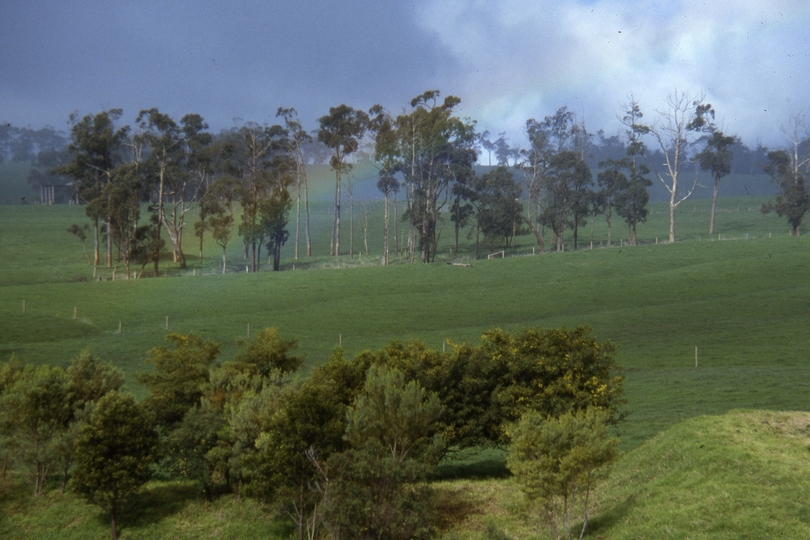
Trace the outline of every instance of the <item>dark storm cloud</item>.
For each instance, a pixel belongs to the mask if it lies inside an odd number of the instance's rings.
[[[356,0],[252,1],[38,1],[6,0],[0,3],[0,120],[19,125],[63,127],[72,110],[85,114],[113,107],[124,107],[124,120],[132,122],[140,109],[155,107],[177,118],[191,111],[203,115],[215,129],[234,126],[234,120],[272,123],[278,106],[295,107],[308,129],[331,107],[343,103],[364,109],[379,102],[396,114],[425,89],[435,89],[461,97],[460,113],[477,120],[479,129],[507,133],[512,142],[520,145],[526,118],[542,118],[564,105],[585,117],[592,132],[602,127],[610,135],[620,130],[616,117],[632,92],[650,118],[674,90],[705,96],[716,108],[723,128],[751,143],[783,144],[780,126],[789,124],[790,116],[810,108],[810,4],[805,0],[728,0],[720,3],[680,0],[418,0],[414,2]]]
[[[328,111],[329,107],[344,103],[365,108],[379,101],[396,110],[417,94],[435,85],[454,68],[435,35],[420,27],[412,4],[356,1],[346,2],[13,2],[3,7],[0,25],[0,119],[20,125],[62,124],[75,109],[84,114],[112,107],[124,107],[126,118],[134,118],[140,108],[157,107],[175,116],[197,111],[218,127],[229,127],[235,118],[262,123],[271,122],[278,106],[294,106],[308,123]]]

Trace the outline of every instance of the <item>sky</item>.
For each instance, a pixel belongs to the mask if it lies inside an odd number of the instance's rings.
[[[609,137],[622,130],[617,118],[633,95],[650,123],[655,121],[675,91],[701,97],[715,107],[718,126],[749,144],[784,145],[793,118],[810,111],[810,3],[805,0],[410,0],[305,0],[289,1],[143,0],[4,0],[0,5],[0,121],[21,127],[51,127],[67,131],[70,114],[86,115],[122,107],[124,122],[134,124],[138,111],[155,107],[178,120],[187,113],[200,113],[215,131],[247,123],[273,124],[278,107],[295,107],[306,129],[316,129],[318,118],[340,103],[365,110],[378,102],[395,115],[408,110],[411,98],[433,89],[461,98],[458,114],[476,121],[478,130],[505,135],[514,146],[524,144],[526,119],[550,116],[563,105],[574,111],[592,133],[602,128]]]

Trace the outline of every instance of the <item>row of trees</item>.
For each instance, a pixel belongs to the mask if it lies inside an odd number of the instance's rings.
[[[41,493],[48,477],[57,469],[63,482],[110,513],[113,538],[117,531],[116,516],[127,496],[152,476],[193,479],[209,499],[224,491],[258,498],[294,520],[298,538],[430,538],[435,534],[429,479],[443,456],[470,447],[515,445],[509,463],[530,496],[568,528],[572,505],[591,488],[596,470],[615,456],[615,443],[603,429],[619,420],[623,386],[611,343],[598,343],[586,328],[550,330],[528,329],[509,333],[496,329],[485,332],[479,345],[452,344],[451,352],[437,352],[418,342],[396,343],[346,359],[340,350],[306,376],[296,373],[304,360],[295,354],[296,340],[283,339],[275,329],[266,329],[241,345],[233,359],[218,363],[220,346],[197,335],[167,334],[168,345],[149,350],[145,360],[155,368],[139,377],[149,394],[140,404],[121,392],[123,377],[118,370],[84,352],[65,369],[22,367],[13,361],[0,365],[0,434],[6,467],[14,459],[30,473],[36,494]],[[549,426],[570,438],[550,452],[526,440]],[[550,455],[550,468],[536,465]],[[563,500],[568,518],[556,511]],[[576,455],[560,466],[559,457]]]
[[[378,187],[385,201],[383,265],[389,260],[390,203],[393,198],[395,251],[404,253],[408,261],[433,262],[446,219],[452,223],[456,252],[461,231],[469,226],[477,246],[482,235],[490,250],[510,244],[516,235],[532,232],[542,249],[550,232],[552,249],[563,250],[566,232],[571,230],[574,250],[578,247],[581,227],[601,213],[606,217],[609,245],[615,215],[627,225],[631,245],[637,242],[637,226],[647,220],[650,187],[656,179],[667,191],[669,203],[669,241],[675,241],[675,211],[698,187],[698,172],[707,171],[714,179],[709,233],[714,233],[716,205],[721,180],[731,172],[733,150],[740,141],[717,128],[714,109],[700,98],[676,92],[648,124],[639,105],[632,97],[620,119],[626,128],[622,140],[600,136],[612,153],[597,163],[598,174],[592,172],[594,146],[585,125],[566,106],[546,118],[526,120],[527,148],[510,148],[502,135],[494,144],[475,130],[475,122],[455,115],[460,99],[431,90],[411,100],[411,109],[395,116],[377,104],[367,112],[344,105],[332,108],[312,134],[305,132],[294,109],[278,109],[280,124],[267,127],[249,124],[213,136],[199,115],[186,115],[179,124],[156,109],[140,111],[136,128],[119,127],[120,109],[73,119],[67,161],[50,169],[73,179],[73,187],[93,223],[94,263],[100,262],[100,231],[106,232],[105,262],[110,266],[115,243],[129,273],[130,261],[157,265],[166,234],[176,263],[186,266],[182,243],[188,210],[199,203],[200,217],[193,227],[202,249],[204,235],[209,231],[222,250],[225,271],[227,247],[234,231],[241,236],[252,271],[259,270],[265,245],[275,269],[279,269],[281,248],[291,235],[287,228],[290,210],[295,206],[295,255],[298,259],[303,220],[307,256],[312,256],[307,171],[315,141],[332,154],[328,160],[335,175],[333,219],[330,234],[330,255],[340,256],[342,187],[346,185],[353,206],[351,170],[361,153],[378,167]],[[808,136],[803,135],[797,118],[791,151],[769,151],[764,169],[780,188],[780,198],[762,208],[787,218],[796,234],[810,206],[806,188]],[[480,149],[495,150],[499,168],[479,177],[474,169]],[[151,201],[149,223],[141,223],[140,202]],[[396,225],[400,219],[407,224],[407,239],[400,243]],[[404,194],[405,210],[398,216],[396,195]],[[353,234],[348,254],[354,255]],[[53,164],[55,155],[43,154]]]
[[[266,245],[278,269],[281,247],[287,239],[286,225],[292,199],[288,189],[302,168],[295,144],[295,111],[278,111],[290,129],[278,125],[263,127],[250,124],[221,135],[216,141],[199,115],[185,115],[179,123],[155,109],[141,111],[136,120],[138,128],[117,125],[122,111],[112,110],[73,119],[68,161],[53,168],[52,172],[70,177],[77,196],[84,203],[93,226],[94,265],[100,262],[101,232],[106,232],[105,262],[110,267],[115,245],[129,275],[131,262],[140,262],[141,272],[151,261],[157,276],[161,251],[165,244],[164,235],[168,237],[174,260],[183,269],[186,265],[183,242],[188,212],[199,203],[200,219],[193,229],[202,242],[203,233],[210,230],[223,251],[223,270],[226,264],[224,254],[234,227],[234,204],[238,201],[242,211],[238,232],[244,242],[246,258],[250,252],[253,270],[259,269],[262,246]],[[144,224],[140,214],[143,201],[149,201],[150,220]]]

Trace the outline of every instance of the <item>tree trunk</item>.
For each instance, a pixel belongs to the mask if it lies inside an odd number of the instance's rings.
[[[383,255],[383,259],[382,263],[384,267],[388,265],[389,249],[389,195],[386,191],[385,195],[384,210],[384,238]]]
[[[223,247],[222,256],[222,274],[224,275],[226,272],[227,265],[226,264],[226,249],[227,248]]]
[[[394,197],[394,233],[395,247],[395,251],[399,258],[400,246],[398,231],[398,203],[396,194],[396,190],[393,195]]]
[[[105,221],[106,237],[105,261],[108,268],[112,267],[112,237],[110,229],[110,224],[109,220]]]
[[[479,249],[479,245],[480,227],[477,223],[476,226],[476,235],[475,250],[474,259],[478,261]]]
[[[312,256],[310,232],[310,215],[308,201],[308,187],[306,175],[306,170],[304,165],[304,176],[303,183],[304,187],[305,207],[306,220],[305,224],[305,228],[307,251],[307,258]]]
[[[301,179],[300,172],[297,176],[297,185],[296,208],[295,242],[294,251],[294,259],[297,260],[299,259],[299,239],[300,225],[301,203]]]
[[[114,503],[110,508],[111,528],[111,536],[112,540],[118,540],[118,535],[116,519],[116,508]]]
[[[715,225],[715,221],[717,201],[718,192],[719,192],[720,179],[716,177],[714,181],[712,197],[712,201],[710,221],[710,228],[709,233],[710,235],[714,233]]]
[[[542,236],[540,232],[535,225],[528,217],[524,217],[524,222],[526,222],[529,227],[531,231],[535,236],[537,245],[541,247],[541,250],[544,249],[544,241]]]
[[[99,219],[95,217],[94,222],[94,252],[93,265],[98,267],[100,259],[100,253],[99,230]]]
[[[675,243],[675,210],[677,205],[675,200],[676,194],[674,189],[671,194],[669,209],[669,243]]]

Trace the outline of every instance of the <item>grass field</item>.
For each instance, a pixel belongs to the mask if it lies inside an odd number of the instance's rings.
[[[420,339],[439,349],[445,339],[476,342],[481,332],[490,327],[589,325],[601,340],[612,339],[619,347],[618,360],[624,367],[628,417],[622,428],[622,450],[628,452],[616,469],[613,501],[606,501],[594,523],[594,535],[615,538],[650,537],[672,518],[639,514],[624,528],[633,511],[651,512],[653,495],[620,491],[638,482],[633,474],[651,474],[656,453],[677,438],[703,436],[715,428],[690,429],[682,420],[741,409],[810,411],[810,335],[807,331],[807,307],[810,303],[810,239],[788,237],[786,222],[760,213],[761,198],[722,199],[717,235],[706,238],[708,201],[687,202],[679,209],[676,244],[655,243],[666,236],[666,209],[659,204],[639,232],[642,245],[597,249],[607,241],[603,219],[596,221],[592,251],[589,226],[580,230],[581,250],[532,255],[532,237],[519,237],[511,258],[473,261],[470,268],[443,264],[379,266],[379,256],[327,258],[329,204],[316,203],[319,257],[293,261],[290,247],[286,247],[283,272],[236,273],[241,262],[239,238],[234,239],[228,276],[213,274],[220,256],[209,241],[202,264],[193,261],[194,237],[188,239],[189,269],[168,268],[169,279],[94,281],[79,241],[64,231],[72,223],[84,222],[82,207],[0,206],[0,359],[16,353],[22,362],[65,364],[85,347],[127,371],[129,390],[144,395],[133,376],[145,369],[145,351],[162,343],[167,317],[170,332],[198,332],[223,344],[223,360],[234,353],[236,340],[264,326],[279,326],[283,336],[297,337],[310,363],[322,362],[340,342],[349,355],[399,339]],[[445,468],[448,512],[465,497],[452,497],[454,490],[468,490],[470,505],[485,515],[455,523],[459,538],[478,538],[486,516],[509,522],[504,506],[519,511],[520,501],[506,479],[452,480],[453,472]],[[75,516],[75,537],[88,537],[105,523],[95,510],[52,493],[45,501],[26,501],[17,488],[2,490],[0,506],[14,509],[15,521],[5,531],[24,531],[28,538],[58,537],[23,518],[36,511]],[[130,519],[129,538],[140,538],[160,521],[177,538],[202,537],[190,523],[198,513],[232,512],[233,501],[225,497],[211,507],[182,493],[180,486],[177,511]],[[670,537],[712,538],[706,519],[686,516]],[[449,224],[442,234],[441,261],[471,258],[471,242],[465,238],[460,253],[450,254]],[[644,480],[661,500],[692,485]],[[221,525],[224,537],[253,537],[240,518]],[[381,228],[376,209],[369,224],[370,254],[381,247]],[[729,521],[738,507],[719,507]],[[756,477],[740,476],[741,485],[752,485]],[[355,246],[362,246],[360,229],[356,222]],[[696,507],[712,493],[695,494]],[[264,521],[261,531],[284,526]],[[730,525],[725,538],[741,538]],[[620,227],[614,227],[614,241],[621,242]],[[533,538],[528,525],[519,537]],[[487,458],[498,471],[498,456]],[[99,268],[98,275],[108,277],[111,271]],[[766,519],[755,513],[749,520]],[[647,530],[637,523],[653,523]]]

